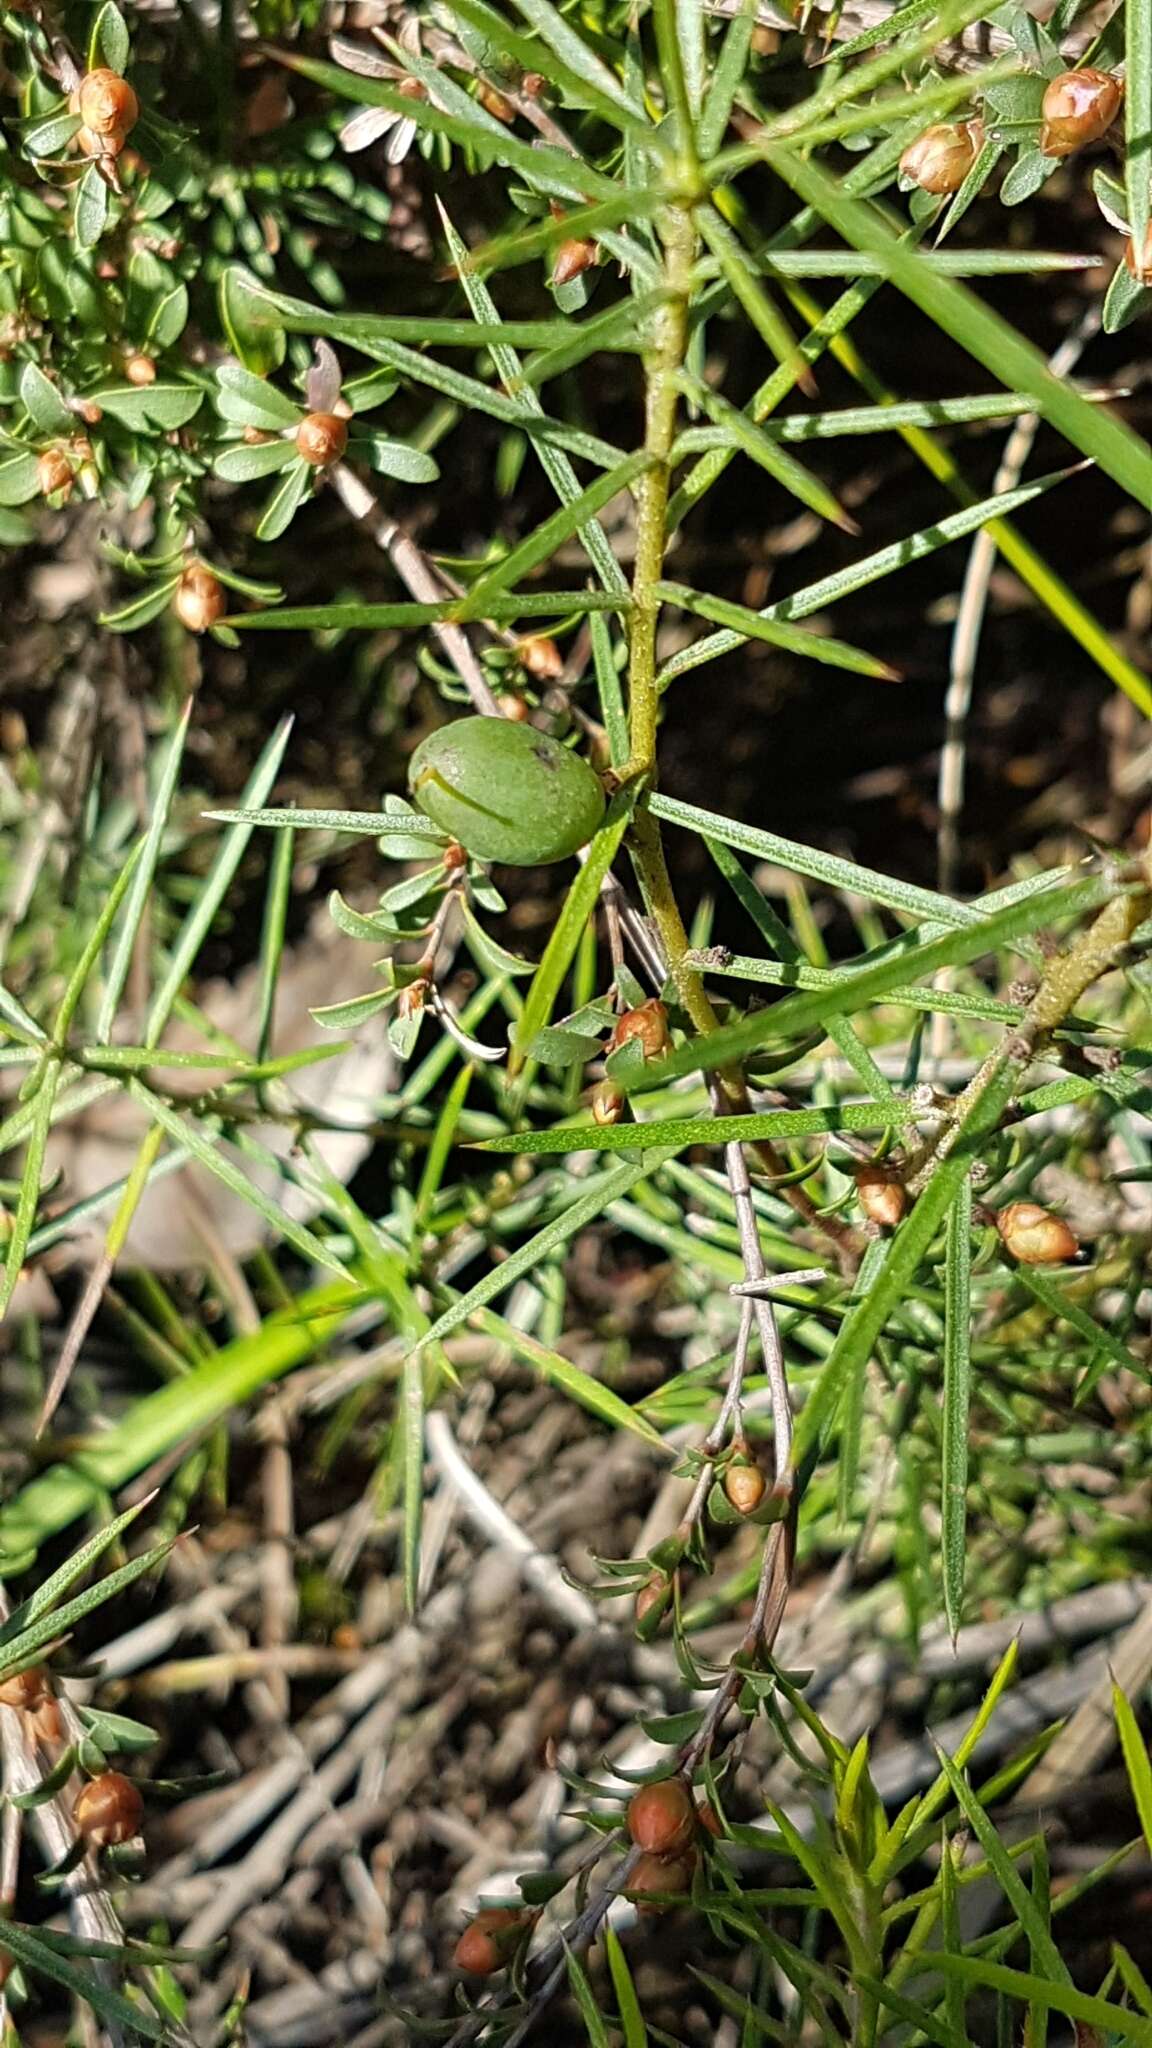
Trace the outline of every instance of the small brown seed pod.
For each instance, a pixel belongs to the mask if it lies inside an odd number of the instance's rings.
[[[741,1462],[730,1464],[724,1476],[724,1493],[731,1504],[741,1515],[750,1515],[759,1506],[766,1490],[766,1482],[760,1469],[754,1464]]]
[[[667,1050],[670,1043],[667,1008],[658,998],[652,998],[635,1008],[623,1012],[616,1023],[608,1043],[608,1051],[615,1051],[630,1040],[636,1039],[640,1042],[645,1059],[658,1057]]]
[[[972,120],[965,123],[941,123],[930,126],[905,149],[899,163],[901,176],[933,195],[952,194],[960,188],[976,160],[984,141],[983,126],[978,120]]]
[[[634,1617],[636,1625],[639,1629],[655,1608],[662,1608],[667,1599],[669,1591],[669,1581],[662,1572],[654,1572],[643,1584],[637,1592],[634,1603]]]
[[[1048,157],[1062,158],[1103,136],[1117,116],[1123,99],[1122,84],[1109,73],[1086,67],[1064,71],[1049,82],[1042,100],[1041,153]]]
[[[143,1799],[137,1786],[120,1772],[107,1771],[86,1783],[78,1794],[73,1809],[73,1820],[78,1833],[93,1847],[119,1846],[131,1840],[140,1832],[143,1813]]]
[[[98,403],[82,398],[76,398],[68,402],[71,410],[87,425],[97,425],[103,418],[103,409]]]
[[[50,1683],[46,1669],[42,1666],[32,1666],[7,1678],[0,1683],[0,1703],[22,1711],[31,1712],[38,1708],[43,1700],[50,1696]]]
[[[520,1910],[512,1908],[492,1908],[479,1911],[462,1933],[456,1945],[453,1958],[455,1966],[468,1974],[488,1976],[504,1967],[531,1927],[532,1919]]]
[[[143,353],[132,353],[126,359],[124,365],[124,373],[127,380],[134,385],[140,387],[149,386],[156,382],[157,372],[155,361],[149,356]]]
[[[204,564],[194,563],[183,572],[173,598],[173,608],[178,618],[188,631],[198,634],[206,632],[227,610],[226,594],[216,575]]]
[[[133,88],[116,72],[107,68],[97,68],[84,76],[78,89],[77,108],[84,126],[94,134],[104,137],[115,135],[122,140],[138,119],[139,103]]]
[[[667,1857],[646,1853],[640,1857],[628,1878],[625,1888],[627,1893],[641,1895],[638,1911],[646,1916],[672,1910],[672,1902],[646,1896],[650,1894],[682,1894],[690,1891],[696,1854],[690,1849],[680,1854]]]
[[[480,103],[492,117],[506,125],[510,124],[516,119],[516,109],[510,100],[501,92],[486,81],[480,80],[477,87],[477,97]]]
[[[528,706],[523,697],[509,691],[501,692],[499,703],[501,715],[512,722],[520,724],[527,722],[530,715]]]
[[[629,1802],[626,1818],[630,1838],[642,1850],[659,1856],[675,1855],[692,1842],[695,1828],[695,1810],[689,1791],[682,1778],[672,1777],[642,1786]]]
[[[522,667],[537,680],[554,680],[563,673],[564,661],[556,642],[547,635],[530,635],[519,642],[516,651]]]
[[[59,447],[51,447],[41,452],[37,460],[37,472],[40,491],[46,498],[59,492],[66,493],[71,491],[74,478],[73,466],[64,450]]]
[[[907,1192],[899,1176],[890,1169],[876,1162],[869,1162],[855,1171],[855,1177],[861,1210],[869,1220],[886,1228],[894,1228],[904,1215],[907,1205]]]
[[[554,256],[551,281],[554,286],[559,287],[566,285],[595,265],[598,259],[598,245],[595,240],[586,238],[572,238],[561,242],[557,247]]]
[[[594,1089],[591,1098],[591,1109],[593,1121],[598,1127],[611,1127],[619,1121],[624,1109],[626,1098],[623,1091],[609,1080],[601,1080]]]
[[[1047,1209],[1030,1202],[1014,1202],[1001,1209],[996,1218],[996,1227],[1005,1247],[1020,1264],[1041,1265],[1065,1263],[1075,1257],[1079,1243],[1066,1223]]]
[[[326,466],[340,459],[347,447],[348,431],[343,419],[331,412],[315,412],[307,415],[299,425],[295,436],[297,451],[304,461],[316,467]]]

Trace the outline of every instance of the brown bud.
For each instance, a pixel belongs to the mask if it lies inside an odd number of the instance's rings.
[[[305,462],[313,466],[322,467],[341,459],[347,446],[348,430],[343,419],[331,412],[313,412],[304,418],[296,432],[296,446],[299,454]]]
[[[501,693],[499,701],[501,714],[513,722],[523,723],[529,719],[529,708],[523,698],[511,692]]]
[[[61,1743],[64,1738],[64,1726],[58,1702],[47,1694],[39,1703],[32,1714],[32,1724],[39,1739],[47,1743]]]
[[[68,401],[70,409],[87,425],[97,425],[103,418],[103,409],[98,403],[82,398],[75,398]]]
[[[859,1202],[864,1215],[871,1221],[886,1228],[894,1228],[904,1215],[907,1204],[907,1193],[899,1175],[875,1161],[858,1168],[855,1174]]]
[[[61,492],[70,493],[74,478],[73,466],[64,450],[59,447],[50,447],[42,452],[37,459],[38,482],[41,493],[47,497]]]
[[[0,1683],[0,1703],[16,1709],[29,1712],[35,1710],[50,1693],[50,1683],[44,1666],[32,1666],[7,1678]]]
[[[973,120],[956,124],[941,123],[930,126],[906,148],[900,159],[899,167],[902,177],[929,193],[937,195],[951,194],[958,190],[974,164],[984,141],[984,132],[981,122]]]
[[[129,382],[140,387],[151,386],[156,380],[157,373],[155,361],[145,353],[135,353],[128,356],[124,364],[124,374]]]
[[[656,1914],[671,1909],[671,1903],[645,1896],[651,1894],[682,1894],[690,1891],[695,1860],[694,1852],[689,1850],[679,1855],[665,1857],[647,1853],[641,1856],[629,1876],[625,1887],[626,1893],[642,1895],[639,1910],[642,1914]]]
[[[124,137],[116,133],[103,135],[86,126],[81,126],[74,139],[77,146],[85,155],[94,158],[117,158],[124,148]]]
[[[445,849],[443,855],[444,866],[450,871],[457,871],[467,866],[469,857],[465,848],[458,841],[451,841]]]
[[[520,641],[517,648],[518,657],[523,668],[537,680],[554,680],[562,673],[564,665],[563,658],[554,640],[544,635],[530,635]]]
[[[658,1057],[669,1048],[670,1041],[666,1006],[658,999],[652,998],[635,1008],[625,1011],[618,1019],[608,1042],[608,1052],[616,1051],[629,1040],[636,1039],[640,1042],[645,1059]]]
[[[657,1855],[674,1855],[692,1842],[695,1826],[695,1811],[689,1791],[682,1778],[672,1777],[640,1787],[629,1803],[626,1817],[629,1834],[637,1847]]]
[[[135,123],[139,113],[138,100],[133,88],[112,69],[99,68],[86,74],[79,85],[77,108],[84,126],[94,134],[104,137],[115,135],[122,139]]]
[[[1029,1202],[1014,1202],[1001,1209],[996,1218],[996,1227],[1005,1247],[1018,1262],[1027,1265],[1059,1264],[1073,1259],[1079,1249],[1077,1240],[1065,1222],[1043,1207]]]
[[[178,618],[188,631],[199,634],[213,626],[227,609],[226,593],[215,575],[205,564],[193,563],[183,572],[173,598],[173,608]]]
[[[493,118],[505,124],[510,124],[515,120],[516,112],[515,108],[505,95],[486,81],[480,80],[477,89],[477,97],[480,103]]]
[[[1061,158],[1102,137],[1115,119],[1122,103],[1123,86],[1112,74],[1087,67],[1064,71],[1048,83],[1042,101],[1041,153],[1048,157]]]
[[[724,1476],[724,1491],[731,1505],[742,1515],[750,1515],[759,1506],[766,1489],[766,1483],[762,1473],[755,1464],[741,1462],[730,1464]]]
[[[533,1917],[514,1907],[479,1910],[457,1941],[453,1961],[458,1969],[473,1975],[488,1976],[504,1967],[533,1924]]]
[[[415,101],[423,101],[426,97],[426,89],[422,81],[412,76],[407,76],[397,83],[396,90],[400,96]]]
[[[79,1834],[93,1847],[117,1846],[130,1841],[139,1833],[143,1814],[143,1799],[137,1786],[120,1772],[107,1771],[86,1783],[78,1794],[73,1809],[73,1820]]]
[[[521,81],[521,89],[525,96],[535,100],[540,98],[546,89],[546,80],[543,74],[535,71],[529,71],[524,74]]]
[[[1126,242],[1124,257],[1125,266],[1133,277],[1144,287],[1152,287],[1152,226],[1146,234],[1142,255],[1138,260],[1134,238],[1129,236]]]
[[[591,1098],[591,1109],[593,1121],[598,1127],[611,1127],[619,1121],[625,1105],[626,1098],[624,1092],[608,1079],[600,1081],[593,1090]]]
[[[584,238],[571,238],[560,243],[555,251],[551,281],[554,286],[560,287],[572,281],[594,265],[598,259],[598,245],[595,240]]]

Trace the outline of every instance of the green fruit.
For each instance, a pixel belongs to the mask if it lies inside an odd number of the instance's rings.
[[[463,718],[429,735],[413,753],[409,770],[409,790],[420,809],[478,859],[514,866],[533,866],[556,862],[573,854],[594,835],[604,812],[604,796],[599,780],[586,762],[554,739],[532,727],[494,716]]]

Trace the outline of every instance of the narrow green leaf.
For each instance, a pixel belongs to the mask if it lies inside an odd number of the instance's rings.
[[[302,407],[287,397],[263,377],[254,374],[239,364],[223,363],[217,369],[216,406],[222,417],[241,425],[249,425],[265,431],[276,431],[297,426],[302,416]]]
[[[702,235],[716,257],[730,290],[778,363],[793,370],[799,380],[808,372],[790,324],[768,296],[749,255],[727,224],[713,208],[703,208],[697,216]],[[856,530],[830,492],[811,478],[810,484],[817,484],[817,501],[804,497],[821,515],[848,531]],[[795,478],[786,485],[799,497]]]
[[[1152,12],[1146,0],[1126,0],[1125,23],[1125,185],[1130,233],[1136,251],[1147,252],[1152,198]]]
[[[658,1170],[680,1147],[654,1145],[649,1155],[637,1162],[620,1165],[597,1176],[584,1193],[508,1257],[490,1269],[471,1289],[438,1317],[421,1341],[421,1349],[443,1337],[504,1292],[519,1278],[546,1262],[556,1250],[632,1188]],[[0,1534],[4,1518],[0,1510]]]
[[[624,2048],[648,2048],[648,2036],[635,1987],[621,1943],[610,1923],[606,1922],[604,1930],[605,1947],[616,2001],[618,2020],[623,2033]]]
[[[73,220],[73,229],[77,246],[82,250],[92,249],[99,241],[107,220],[109,201],[109,191],[94,161],[84,174],[76,190]]]
[[[286,531],[296,513],[310,492],[314,479],[313,469],[297,458],[284,474],[284,480],[266,504],[256,527],[256,538],[265,541],[276,539]]]
[[[149,1010],[144,1037],[145,1045],[157,1045],[177,998],[227,893],[251,836],[252,824],[245,819],[232,825],[215,858],[195,903],[191,906],[180,929],[167,972]],[[283,720],[264,747],[244,792],[244,809],[258,809],[274,783],[291,730],[291,719]],[[289,812],[273,814],[287,824],[298,822],[297,814]]]
[[[599,478],[570,503],[562,506],[494,567],[479,578],[457,613],[461,619],[484,618],[490,598],[500,594],[551,556],[611,500],[651,466],[651,457],[640,449],[613,470]]]
[[[59,1984],[75,1998],[81,2007],[88,2006],[99,2020],[138,2038],[161,2043],[170,2038],[170,2028],[140,2006],[110,1988],[90,1969],[77,1968],[53,1946],[31,1930],[15,1922],[8,1922],[5,1927],[5,1947],[24,1970]]]
[[[138,1518],[143,1511],[143,1503],[138,1503],[115,1517],[86,1542],[42,1582],[30,1596],[13,1609],[0,1628],[0,1652],[18,1641],[28,1628],[52,1610],[63,1594],[94,1565],[99,1558]],[[10,1661],[0,1657],[0,1668],[7,1669]]]
[[[1090,1343],[1096,1352],[1104,1351],[1117,1369],[1129,1372],[1140,1370],[1139,1362],[1134,1353],[1117,1338],[1109,1328],[1071,1299],[1066,1291],[1048,1275],[1030,1268],[1017,1268],[1017,1277],[1049,1311],[1073,1328]],[[1020,1106],[1025,1109],[1029,1098],[1023,1097]]]
[[[544,63],[538,42],[511,27],[504,17],[480,0],[451,0],[451,10],[523,70],[544,70],[554,92],[563,97],[564,103],[597,111],[611,125],[642,140],[647,147],[653,142],[653,129],[641,106],[631,99],[615,77],[554,8],[546,10],[554,34],[546,37],[541,21],[532,21],[537,33],[550,47],[550,58]],[[525,6],[520,9],[531,19]]]
[[[1002,1891],[1031,1946],[1033,1956],[1054,1984],[1068,1985],[1068,1970],[1056,1946],[1035,1898],[1024,1881],[999,1833],[963,1773],[946,1753],[940,1751],[940,1762],[953,1794],[966,1818]]]
[[[848,643],[818,633],[775,621],[740,604],[700,592],[683,585],[663,582],[655,586],[656,593],[663,602],[679,606],[724,627],[741,639],[756,639],[784,647],[798,655],[825,665],[890,681],[899,680],[898,672],[876,657]]]
[[[149,1549],[107,1575],[63,1605],[26,1623],[18,1640],[12,1644],[12,1653],[0,1668],[7,1670],[23,1664],[48,1644],[69,1633],[77,1623],[151,1572],[167,1557],[175,1539],[171,1539]]]
[[[539,1131],[511,1132],[480,1142],[474,1149],[492,1152],[537,1155],[593,1151],[646,1151],[658,1146],[719,1145],[725,1142],[770,1140],[782,1145],[839,1131],[879,1131],[903,1127],[916,1120],[916,1112],[908,1101],[846,1103],[799,1110],[773,1110],[719,1118],[708,1115],[669,1118],[651,1122],[602,1127],[591,1122],[567,1123]]]
[[[720,54],[713,68],[698,128],[698,146],[702,158],[707,159],[717,151],[724,138],[735,97],[745,74],[752,35],[756,24],[756,0],[740,0],[740,4],[729,20]]]
[[[1112,1690],[1113,1707],[1124,1760],[1145,1841],[1152,1855],[1152,1765],[1146,1744],[1130,1702],[1121,1687],[1114,1682]]]
[[[475,1324],[496,1343],[510,1351],[548,1383],[555,1386],[614,1431],[626,1430],[669,1455],[675,1454],[650,1422],[610,1387],[540,1341],[515,1327],[492,1310],[484,1308],[474,1313]]]
[[[635,790],[624,790],[615,797],[604,820],[593,839],[549,937],[543,957],[525,997],[524,1008],[517,1025],[512,1070],[520,1067],[536,1034],[547,1025],[589,917],[593,914],[602,882],[618,850],[635,804]]]
[[[603,2018],[598,2009],[592,1988],[576,1954],[565,1946],[565,1956],[568,1978],[583,2020],[590,2048],[611,2048],[608,2032]]]
[[[417,1609],[421,1555],[421,1539],[424,1487],[424,1390],[422,1365],[419,1353],[414,1350],[405,1358],[402,1371],[398,1423],[402,1439],[400,1460],[402,1475],[403,1517],[403,1571],[406,1607],[411,1615]]]
[[[21,372],[19,382],[19,397],[39,434],[56,436],[73,433],[75,425],[74,417],[65,404],[56,386],[35,362],[27,361]]]
[[[416,812],[396,812],[366,813],[337,810],[321,810],[257,807],[232,810],[207,811],[203,815],[209,819],[234,825],[257,826],[281,830],[317,829],[360,836],[386,837],[393,835],[429,841],[429,854],[446,843],[446,835],[431,820]]]
[[[1032,2002],[1123,2040],[1135,2043],[1137,2048],[1152,2048],[1152,2021],[1108,2000],[1079,1991],[1069,1983],[1063,1971],[1051,1979],[1015,1969],[968,1954],[958,1956],[933,1952],[932,1966],[973,1985],[985,1987],[1022,2002]]]
[[[190,698],[176,726],[161,766],[151,818],[140,859],[133,874],[103,992],[95,1029],[95,1043],[102,1046],[109,1043],[155,872],[177,782],[193,704]]]
[[[963,1176],[948,1216],[945,1261],[945,1328],[943,1362],[942,1517],[941,1546],[945,1612],[954,1641],[962,1620],[967,1540],[967,1496],[970,1388],[972,1186],[970,1175]]]

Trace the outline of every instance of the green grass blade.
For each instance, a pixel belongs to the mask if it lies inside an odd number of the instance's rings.
[[[971,1395],[971,1261],[972,1189],[970,1175],[963,1176],[948,1216],[945,1261],[945,1329],[943,1362],[942,1515],[941,1548],[945,1614],[954,1641],[962,1619],[967,1540],[967,1495],[970,1399]]]
[[[1129,1700],[1119,1685],[1114,1683],[1112,1689],[1113,1705],[1122,1752],[1143,1834],[1152,1855],[1152,1768],[1146,1743]]]
[[[196,901],[188,913],[178,935],[166,975],[149,1009],[144,1037],[146,1045],[157,1045],[174,1005],[202,947],[240,863],[254,826],[248,822],[234,824],[226,835]],[[260,807],[274,783],[291,730],[291,719],[283,720],[264,748],[243,794],[242,810]],[[284,814],[288,822],[294,822],[290,814]]]
[[[190,699],[183,712],[171,740],[161,768],[151,819],[125,906],[123,922],[117,937],[96,1022],[95,1039],[97,1044],[109,1043],[131,962],[132,954],[154,876],[177,782],[193,705]]]

